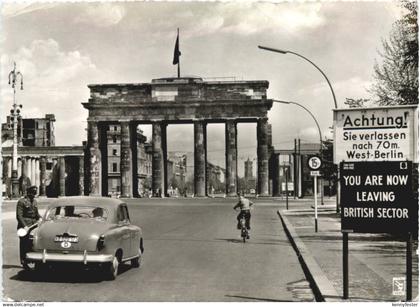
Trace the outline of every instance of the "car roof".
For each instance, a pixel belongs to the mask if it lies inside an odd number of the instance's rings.
[[[107,209],[116,209],[120,204],[124,204],[124,202],[118,199],[105,197],[78,196],[71,196],[69,197],[61,197],[52,202],[47,208],[51,208],[65,205],[69,205],[69,206],[73,205],[92,206],[101,207]]]

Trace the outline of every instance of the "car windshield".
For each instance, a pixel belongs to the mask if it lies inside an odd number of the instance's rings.
[[[65,206],[60,206],[52,208],[47,212],[46,218],[47,220],[64,219],[92,219],[101,221],[105,221],[108,216],[107,210],[101,207],[90,206],[80,205],[63,205]]]

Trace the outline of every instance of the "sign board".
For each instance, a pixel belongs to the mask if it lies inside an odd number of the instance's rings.
[[[397,233],[401,234],[414,231],[417,226],[418,206],[414,200],[412,188],[412,163],[407,161],[400,162],[394,161],[392,162],[340,162],[341,205],[341,216],[342,232],[375,233]]]
[[[288,186],[287,184],[288,190],[289,192],[293,192],[294,190],[294,183],[292,182],[288,182]],[[281,183],[282,191],[286,191],[286,183],[284,182]]]
[[[417,162],[417,146],[416,141],[418,138],[418,111],[417,106],[395,106],[393,107],[369,108],[355,108],[334,110],[334,163],[338,164],[343,161],[349,162],[376,161],[397,161],[406,160]]]
[[[308,159],[308,166],[310,170],[316,170],[320,169],[320,168],[322,164],[321,159],[317,156],[310,156]]]
[[[313,176],[320,176],[320,172],[318,171],[310,171],[310,175]]]

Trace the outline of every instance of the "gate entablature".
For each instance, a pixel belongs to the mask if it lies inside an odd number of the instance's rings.
[[[155,120],[169,120],[173,121],[182,120],[205,119],[209,120],[231,118],[255,118],[253,119],[267,117],[267,111],[272,107],[272,101],[266,98],[266,91],[268,87],[268,81],[218,81],[206,82],[199,78],[164,78],[152,80],[152,83],[125,84],[101,84],[89,85],[91,94],[88,102],[82,105],[89,110],[89,119],[100,121],[118,120],[120,118],[128,120],[146,121]]]
[[[88,144],[90,159],[90,195],[107,195],[103,188],[105,182],[100,176],[106,176],[106,161],[102,162],[106,157],[106,147],[101,144],[101,130],[111,122],[119,122],[121,126],[121,139],[126,140],[121,146],[121,185],[122,197],[130,197],[136,194],[136,178],[132,171],[133,167],[129,165],[135,149],[132,143],[136,125],[140,123],[151,123],[153,127],[152,141],[153,145],[152,182],[154,195],[160,195],[166,192],[166,127],[168,123],[194,123],[195,196],[206,196],[206,124],[212,122],[225,122],[226,144],[226,189],[228,195],[234,195],[238,192],[237,157],[237,122],[257,122],[258,189],[259,195],[268,195],[268,131],[267,114],[272,106],[272,100],[267,99],[268,81],[205,81],[200,78],[154,78],[151,83],[111,84],[97,84],[89,85],[90,95],[89,101],[81,104],[89,111],[88,124]]]

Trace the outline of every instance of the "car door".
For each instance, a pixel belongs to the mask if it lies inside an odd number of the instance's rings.
[[[123,250],[123,258],[127,258],[131,256],[131,242],[129,227],[128,229],[129,222],[127,218],[126,212],[124,208],[124,204],[121,204],[118,208],[117,214],[119,231],[121,235],[121,247]]]

